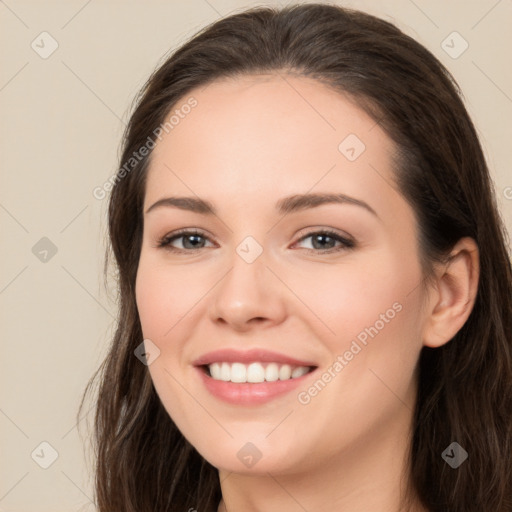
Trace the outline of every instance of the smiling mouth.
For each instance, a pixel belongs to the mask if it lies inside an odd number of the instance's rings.
[[[283,381],[291,380],[299,378],[315,370],[317,366],[297,366],[272,362],[254,362],[247,364],[236,362],[217,362],[206,365],[201,365],[200,367],[206,375],[214,380],[219,381],[235,383],[257,383]]]

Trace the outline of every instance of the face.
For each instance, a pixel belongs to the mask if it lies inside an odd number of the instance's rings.
[[[136,299],[147,350],[160,353],[148,367],[160,400],[181,432],[211,464],[226,471],[283,474],[322,464],[337,457],[346,457],[358,447],[376,446],[398,426],[407,430],[416,394],[417,363],[421,346],[421,275],[414,212],[393,184],[393,144],[377,123],[344,96],[311,79],[288,76],[264,75],[219,81],[192,92],[172,109],[196,100],[194,109],[184,108],[178,122],[156,143],[148,173],[144,209],[144,233],[136,284]]]

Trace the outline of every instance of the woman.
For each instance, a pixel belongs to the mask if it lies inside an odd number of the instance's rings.
[[[308,511],[333,510],[489,512],[512,510],[512,421],[511,265],[486,163],[474,128],[451,76],[430,52],[389,23],[363,13],[329,5],[311,4],[280,9],[259,8],[226,17],[203,30],[171,55],[147,82],[126,130],[122,159],[109,204],[109,233],[120,285],[118,326],[108,356],[96,376],[100,378],[95,427],[97,455],[96,488],[98,511]]]

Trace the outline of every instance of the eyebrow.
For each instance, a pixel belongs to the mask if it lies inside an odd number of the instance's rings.
[[[364,208],[378,218],[379,217],[375,210],[364,201],[342,194],[314,193],[316,194],[298,194],[280,199],[276,204],[276,210],[283,215],[298,211],[317,207],[326,204],[348,204],[358,206]],[[195,197],[166,197],[157,201],[146,210],[146,214],[158,208],[165,207],[172,207],[206,215],[217,215],[217,211],[211,202]]]

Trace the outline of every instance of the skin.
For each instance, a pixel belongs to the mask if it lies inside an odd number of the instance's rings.
[[[148,368],[159,397],[179,429],[206,460],[219,469],[223,498],[218,511],[321,511],[325,510],[398,512],[400,496],[408,489],[406,463],[417,384],[417,363],[422,346],[438,347],[448,342],[464,324],[474,304],[478,279],[478,251],[473,239],[463,239],[453,248],[451,263],[436,267],[436,285],[426,289],[423,285],[414,212],[393,184],[392,142],[378,124],[344,96],[309,78],[273,74],[224,79],[190,93],[199,104],[156,144],[148,174],[144,211],[161,198],[173,195],[199,197],[213,202],[218,215],[209,216],[172,207],[156,208],[144,215],[144,233],[136,285],[136,298],[144,337],[157,345],[161,353]],[[208,393],[191,364],[199,355],[221,348],[263,348],[317,363],[319,371],[297,390],[262,405],[244,406],[227,404]],[[307,405],[299,402],[296,393],[307,390],[345,352],[360,333],[374,324],[397,302],[402,309],[365,345]],[[328,204],[284,215],[278,214],[273,205],[284,196],[306,193],[342,193],[366,202],[379,216],[351,204]],[[172,246],[189,252],[180,254],[156,246],[159,239],[182,228],[199,228],[207,234],[200,249],[183,247],[191,239],[177,238]],[[356,240],[356,247],[328,254],[325,250],[342,244],[331,241],[316,245],[310,234],[319,232],[327,227]],[[356,134],[367,148],[355,161],[349,161],[337,147],[348,134]],[[247,263],[235,250],[248,235],[254,238],[264,251],[253,263]],[[236,455],[248,441],[261,451],[261,459],[249,469]],[[410,510],[425,511],[415,500]]]

